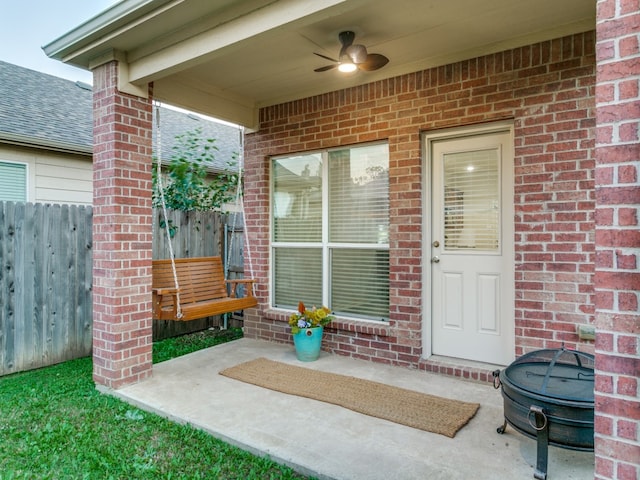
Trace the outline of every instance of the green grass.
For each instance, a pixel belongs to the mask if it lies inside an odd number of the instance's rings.
[[[30,479],[291,479],[308,478],[267,459],[254,456],[191,427],[174,423],[159,416],[145,412],[115,398],[98,392],[92,380],[91,358],[83,358],[41,369],[12,375],[0,378],[0,480]],[[160,361],[241,336],[241,331],[231,330],[213,334],[207,332],[154,343],[154,361]],[[228,408],[240,408],[237,404]]]
[[[220,330],[212,329],[178,337],[171,338],[154,343],[153,354],[153,363],[158,363],[205,348],[241,338],[243,334],[241,328],[231,328],[226,330]]]

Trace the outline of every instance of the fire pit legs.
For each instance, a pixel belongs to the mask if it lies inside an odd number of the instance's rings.
[[[508,420],[507,422],[506,418],[503,424],[503,425],[497,428],[497,433],[502,434],[505,432],[508,424]]]
[[[546,480],[547,476],[548,456],[549,426],[547,418],[542,408],[534,405],[530,406],[529,419],[531,425],[537,432],[537,461],[536,468],[534,472],[534,477],[538,480]],[[535,427],[531,422],[532,413],[535,417]]]
[[[537,442],[537,459],[536,468],[533,475],[536,480],[546,480],[547,476],[548,458],[548,442],[549,438],[548,429],[548,422],[546,416],[540,407],[535,406],[531,406],[529,414],[535,417],[535,428],[537,432],[536,438]],[[504,423],[496,429],[497,433],[504,434],[508,425],[508,421],[505,419]],[[533,428],[533,423],[531,425]]]

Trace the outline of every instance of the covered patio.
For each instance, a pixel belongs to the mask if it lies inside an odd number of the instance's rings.
[[[308,363],[298,362],[292,346],[245,338],[154,365],[153,378],[109,392],[143,409],[205,430],[216,437],[261,456],[267,456],[300,472],[320,479],[363,480],[415,479],[446,480],[486,479],[507,480],[532,478],[536,459],[536,441],[517,432],[509,426],[502,436],[495,431],[503,422],[502,398],[500,392],[487,383],[464,380],[422,371],[382,365],[323,352],[317,361]],[[260,357],[309,368],[367,379],[442,397],[480,403],[479,411],[453,438],[412,428],[358,413],[330,404],[278,392],[224,377],[218,371]],[[549,447],[548,480],[590,480],[594,478],[594,453]]]
[[[272,181],[272,159],[375,142],[388,147],[387,236],[380,249],[388,258],[384,289],[390,300],[384,316],[338,319],[326,345],[336,355],[317,363],[334,362],[342,373],[366,357],[365,368],[378,373],[402,366],[407,370],[389,376],[423,375],[415,370],[469,373],[460,363],[472,349],[449,356],[447,348],[461,343],[434,340],[438,315],[433,303],[444,301],[431,289],[440,242],[430,236],[434,216],[429,152],[424,151],[424,132],[454,132],[460,137],[474,137],[464,129],[504,122],[506,162],[514,168],[512,193],[501,196],[516,210],[503,216],[512,230],[500,240],[510,248],[502,290],[510,290],[502,309],[501,348],[511,359],[537,348],[568,346],[595,354],[595,478],[637,478],[640,473],[639,385],[640,347],[638,324],[640,282],[638,128],[640,15],[637,0],[491,0],[414,0],[220,1],[125,0],[44,47],[48,56],[94,71],[94,200],[93,337],[95,383],[120,393],[159,389],[148,401],[195,390],[218,376],[209,360],[199,368],[176,369],[196,377],[177,378],[170,366],[193,361],[208,352],[152,368],[151,359],[151,207],[152,108],[154,99],[243,125],[247,130],[245,204],[259,306],[245,312],[246,337],[290,343],[286,321],[294,302],[274,303]],[[485,451],[495,418],[478,431],[473,447],[485,455],[456,461],[451,454],[476,454],[451,442],[444,450],[428,449],[422,464],[443,460],[461,471],[469,465],[491,465],[489,478],[514,478],[516,470],[494,468],[507,436]],[[348,30],[372,52],[391,59],[383,68],[342,77],[336,70],[316,72],[340,54],[337,37]],[[281,416],[284,404],[270,404],[259,420],[249,414],[258,407],[253,403],[244,410],[232,407],[237,423],[276,420],[251,434],[270,441],[253,447],[246,436],[234,441],[269,453],[291,433],[273,434],[288,420]],[[397,452],[401,457],[418,445],[431,445],[432,440],[402,430]],[[287,346],[255,343],[279,356]],[[181,419],[187,413],[160,402],[167,413]],[[355,447],[365,437],[358,422],[353,424]],[[229,385],[225,382],[205,387],[210,397]],[[481,415],[459,434],[462,439],[483,419]],[[373,455],[357,459],[363,468],[376,463]],[[360,455],[384,454],[377,443]],[[453,358],[453,367],[439,364],[438,355]],[[444,391],[465,394],[462,382]],[[190,381],[177,390],[171,379]],[[300,457],[277,450],[285,461]],[[302,426],[307,441],[317,440]]]

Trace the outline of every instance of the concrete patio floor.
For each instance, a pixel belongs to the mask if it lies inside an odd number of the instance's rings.
[[[365,479],[369,480],[422,479],[436,480],[477,479],[508,480],[533,478],[537,442],[509,428],[500,436],[495,429],[503,423],[502,395],[490,385],[413,370],[388,366],[323,353],[316,362],[304,363],[297,360],[292,346],[248,339],[240,339],[155,365],[151,379],[109,393],[141,408],[183,423],[188,423],[236,446],[287,465],[302,473],[321,479]],[[227,378],[217,374],[223,369],[259,357],[263,357],[304,367],[359,377],[435,395],[480,403],[481,407],[476,415],[453,439],[356,413],[337,406],[280,393]],[[591,480],[594,476],[594,453],[549,447],[548,480]]]

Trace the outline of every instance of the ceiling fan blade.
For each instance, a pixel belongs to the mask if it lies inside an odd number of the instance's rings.
[[[320,57],[333,62],[335,63],[339,63],[338,60],[336,60],[334,59],[319,53],[314,52],[314,54]]]
[[[337,63],[334,65],[329,65],[321,67],[314,69],[314,72],[322,72],[334,69],[335,68],[339,65]]]
[[[375,54],[368,54],[365,62],[358,64],[358,68],[364,71],[373,71],[383,67],[389,62],[389,59],[383,55],[373,53]]]
[[[373,71],[383,67],[389,62],[388,58],[380,54],[368,54],[366,47],[363,45],[353,43],[355,39],[355,33],[352,31],[344,31],[339,33],[339,40],[341,44],[341,49],[339,55],[339,61],[325,55],[315,52],[314,54],[326,60],[333,62],[333,65],[328,65],[314,69],[315,72],[322,72],[334,69],[341,65],[354,67],[355,66],[359,69],[365,71]]]

